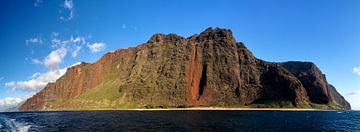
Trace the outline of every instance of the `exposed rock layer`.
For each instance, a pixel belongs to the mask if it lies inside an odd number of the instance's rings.
[[[319,105],[331,109],[350,109],[349,103],[338,93],[334,87],[327,82],[324,74],[311,62],[292,62],[276,63],[268,62],[255,58],[249,50],[241,43],[236,42],[230,30],[224,29],[213,29],[209,28],[200,34],[185,38],[179,36],[175,34],[154,34],[149,41],[134,48],[122,49],[107,53],[95,63],[84,63],[67,69],[67,73],[55,82],[48,84],[44,89],[28,100],[21,106],[21,110],[77,109],[129,108],[152,106],[181,106],[186,105],[197,106],[226,105],[243,106],[257,104],[281,104],[274,107],[315,107]]]

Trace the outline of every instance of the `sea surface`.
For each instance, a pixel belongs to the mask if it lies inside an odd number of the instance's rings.
[[[18,112],[0,113],[0,131],[10,132],[37,131],[44,131],[48,132],[55,131],[72,131],[76,132],[87,131],[171,131],[179,131],[239,131],[286,131],[290,132],[297,131],[360,131],[360,111],[208,111],[202,110],[198,111],[194,110],[182,110],[180,111],[78,111],[56,112]]]

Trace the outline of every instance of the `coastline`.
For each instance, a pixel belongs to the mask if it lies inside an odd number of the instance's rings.
[[[117,109],[110,109],[112,108],[97,109],[58,109],[43,110],[35,111],[7,111],[10,112],[62,112],[81,111],[340,111],[342,110],[330,109],[321,109],[301,108],[237,108],[219,107],[192,107],[188,108],[137,108]],[[1,113],[7,113],[5,110],[4,112],[0,112]]]
[[[145,111],[176,111],[189,110],[193,110],[198,111],[196,110],[203,111],[210,111],[214,110],[227,111],[328,111],[330,110],[314,109],[308,109],[290,108],[233,108],[215,107],[193,107],[189,108],[157,108],[147,109],[143,108],[137,109],[123,109],[126,110]]]

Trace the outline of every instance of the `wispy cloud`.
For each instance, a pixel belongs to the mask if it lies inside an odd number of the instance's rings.
[[[26,42],[27,46],[29,44],[43,44],[44,43],[44,39],[41,37],[35,37],[33,38],[27,39]]]
[[[83,44],[84,46],[87,42],[85,37],[77,36],[79,37],[72,37],[71,35],[70,39],[64,40],[62,40],[58,39],[59,33],[53,32],[52,36],[51,45],[52,48],[65,48],[70,52],[71,52],[73,58],[77,57],[78,54],[82,47]]]
[[[352,92],[348,92],[344,94],[344,96],[349,103],[350,103],[353,110],[360,110],[360,101],[359,103],[360,97],[360,91],[350,91]]]
[[[346,96],[356,96],[360,95],[360,91],[355,91],[351,92],[345,93]]]
[[[60,64],[64,62],[69,52],[73,58],[77,57],[79,53],[83,46],[87,45],[91,51],[91,53],[95,53],[104,50],[106,44],[98,42],[91,44],[87,41],[88,37],[77,36],[75,37],[72,36],[67,39],[62,39],[58,32],[52,32],[48,47],[52,49],[47,56],[42,59],[31,59],[32,64],[38,64],[48,68],[48,72],[38,73],[40,72],[35,73],[30,77],[26,80],[14,81],[5,82],[5,86],[11,89],[10,91],[17,91],[37,92],[44,88],[49,82],[54,82],[65,73],[67,68],[60,69]],[[35,40],[36,39],[29,39],[28,42],[39,42],[39,39]],[[47,42],[42,42],[45,43]]]
[[[82,45],[86,43],[86,37],[78,36],[79,37],[74,37],[72,36],[68,39],[60,39],[59,37],[59,33],[57,32],[53,32],[51,36],[51,47],[54,48],[67,47],[71,46],[75,46]]]
[[[38,59],[33,59],[31,60],[33,64],[42,65],[44,63]]]
[[[87,45],[91,52],[92,53],[96,53],[101,51],[105,49],[105,43],[98,42],[94,42],[96,43],[90,44]]]
[[[5,79],[4,77],[0,77],[0,82]]]
[[[59,33],[57,32],[52,32],[51,37],[51,47],[53,48],[64,47],[65,43],[64,45],[64,42],[59,39],[58,40]]]
[[[68,39],[62,40],[64,39],[60,39],[59,33],[55,32],[54,31],[51,35],[51,39],[49,47],[53,49],[48,55],[41,60],[39,59],[31,59],[32,63],[35,64],[43,65],[44,67],[48,68],[48,72],[42,73],[35,73],[31,76],[29,80],[21,81],[13,81],[7,82],[6,81],[5,86],[12,89],[9,91],[16,91],[16,90],[20,91],[37,92],[44,88],[49,82],[54,82],[65,73],[67,68],[60,69],[60,64],[64,62],[66,57],[68,53],[71,53],[72,57],[76,57],[81,49],[82,45],[86,45],[86,38],[81,36],[73,37],[72,36]],[[36,40],[29,40],[29,42],[31,41],[32,42]]]
[[[360,66],[358,67],[353,68],[353,72],[358,75],[360,76]]]
[[[73,58],[77,57],[78,54],[81,48],[81,46],[75,46],[74,51],[73,49],[72,56]]]
[[[63,20],[69,20],[73,19],[74,15],[74,5],[72,0],[65,0],[63,6],[64,10],[66,10],[67,16],[61,16],[60,19]]]
[[[61,20],[68,21],[73,19],[75,15],[75,10],[73,0],[64,0],[63,3],[62,3],[59,11],[60,15],[59,19]],[[45,0],[35,0],[34,3],[34,7],[41,7],[43,5],[44,1]]]
[[[87,41],[92,37],[90,36],[85,37],[83,36],[72,36],[67,39],[63,39],[58,32],[52,32],[50,40],[48,43],[51,43],[48,46],[52,49],[54,49],[43,59],[31,59],[32,64],[42,64],[46,67],[53,70],[53,69],[57,69],[58,65],[63,62],[67,54],[70,53],[73,58],[76,58],[84,45],[90,48],[91,53],[94,53],[102,51],[105,47],[105,43],[95,43],[91,44]],[[45,39],[31,39],[27,40],[28,43],[33,42],[37,42],[42,41],[46,44],[48,42],[44,42]],[[30,48],[30,50],[32,54],[37,53],[33,50],[38,48],[39,47],[35,48]]]
[[[42,38],[42,35],[38,35],[38,37],[33,37],[25,40],[26,44],[26,46],[29,46],[30,52],[32,55],[36,53],[33,47],[34,46],[40,46],[38,45],[43,46],[44,46],[45,43],[46,45],[46,40],[43,36]]]
[[[121,27],[123,29],[130,29],[137,30],[137,27],[132,25],[128,26],[130,25],[122,24]]]
[[[73,43],[78,43],[85,44],[85,42],[86,42],[84,37],[74,37],[76,38],[72,37],[71,36],[70,41]]]

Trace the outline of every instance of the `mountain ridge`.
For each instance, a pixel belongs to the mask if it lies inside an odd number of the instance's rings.
[[[351,109],[350,104],[336,91],[335,87],[328,83],[325,76],[313,62],[267,62],[253,56],[243,43],[237,42],[229,29],[209,28],[201,33],[185,38],[175,34],[155,34],[145,43],[126,49],[119,49],[107,53],[94,63],[84,63],[68,68],[67,72],[54,83],[50,83],[42,90],[24,103],[19,109],[23,111],[35,110],[68,109],[95,109],[138,108],[164,106],[212,106],[216,105],[229,106],[240,106],[255,105],[261,107],[286,107],[336,109]]]

